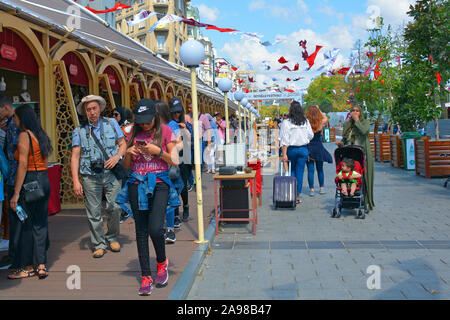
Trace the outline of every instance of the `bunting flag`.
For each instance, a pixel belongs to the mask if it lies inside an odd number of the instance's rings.
[[[250,83],[251,82],[252,83],[256,82],[253,77],[248,77]]]
[[[306,60],[309,65],[309,69],[311,69],[315,62],[316,57],[318,53],[321,49],[323,46],[316,45],[316,49],[314,53],[309,56]]]
[[[354,73],[354,69],[359,55],[357,50],[353,50],[351,54],[350,60],[351,58],[351,63],[350,68],[345,78],[345,82],[348,83],[348,78],[350,74]]]
[[[293,80],[289,79],[291,78],[287,78],[286,81],[288,81],[288,82]]]
[[[435,74],[436,78],[436,79],[439,85],[441,84],[442,78],[440,74],[441,73],[437,73]]]
[[[270,70],[271,68],[269,64],[269,61],[265,60],[261,62],[264,67],[266,71]]]
[[[124,9],[131,8],[131,6],[119,3],[116,3],[114,7],[109,9],[103,10],[96,10],[91,8],[87,6],[85,8],[95,14],[100,14],[112,12],[117,11]]]
[[[261,42],[260,40],[260,44],[267,47],[268,46],[274,46],[278,44],[283,42],[285,40],[279,37],[277,37],[273,43],[269,41]]]
[[[326,70],[324,71],[330,72],[340,52],[340,49],[336,48],[332,50],[330,50],[328,51],[323,54],[325,60],[324,61],[317,71]]]
[[[306,49],[306,45],[307,41],[306,40],[302,40],[300,41],[299,42],[299,46],[303,48],[305,51]]]
[[[247,88],[243,88],[243,90],[245,93],[249,93],[249,90]]]
[[[296,91],[292,89],[291,89],[284,89],[284,91],[291,92],[292,93]]]
[[[127,24],[130,26],[134,26],[139,24],[143,22],[153,16],[157,14],[156,12],[152,12],[148,10],[144,10],[143,8],[136,16],[135,15],[132,21],[127,21]]]
[[[215,30],[221,32],[234,32],[239,30],[227,28],[219,28],[213,25],[210,25],[205,28],[208,30]]]
[[[241,79],[238,79],[238,83],[241,84],[245,81]]]
[[[346,75],[350,69],[350,67],[345,67],[340,69],[336,72],[343,75]]]
[[[296,71],[300,70],[299,69],[299,63],[297,63],[292,70],[287,66],[284,66],[278,70],[280,71],[284,69],[291,72]]]
[[[236,67],[232,67],[233,72],[234,71],[237,71],[239,69]]]
[[[278,61],[278,62],[282,64],[287,63],[289,62],[287,61],[283,56],[279,58]]]
[[[305,78],[306,77],[299,77],[292,80],[293,81],[298,81]]]
[[[175,22],[178,22],[183,21],[184,18],[172,14],[168,14],[159,20],[150,28],[149,33],[150,35],[155,29],[160,28],[161,28],[167,24]]]

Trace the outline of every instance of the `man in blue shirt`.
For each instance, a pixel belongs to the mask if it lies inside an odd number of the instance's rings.
[[[121,183],[111,171],[123,157],[126,152],[126,144],[123,133],[116,120],[99,116],[106,106],[106,102],[101,96],[90,95],[83,98],[77,108],[78,114],[86,116],[88,121],[75,129],[72,135],[72,147],[71,170],[73,182],[73,190],[76,196],[84,197],[91,234],[91,242],[94,249],[94,258],[100,258],[106,253],[107,241],[112,252],[120,252],[120,245],[117,239],[119,233],[121,208],[114,202],[121,189]],[[107,225],[107,232],[105,235],[102,216],[102,197],[104,192],[106,200],[106,212],[108,216]],[[95,140],[94,135],[102,147],[101,149]],[[83,179],[80,183],[80,174]]]

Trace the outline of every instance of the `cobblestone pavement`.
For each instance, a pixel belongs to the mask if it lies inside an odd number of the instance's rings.
[[[412,172],[394,168],[388,163],[375,162],[375,209],[363,220],[355,219],[356,211],[344,209],[339,219],[331,218],[335,191],[334,181],[335,171],[334,164],[325,164],[326,194],[309,197],[306,176],[303,184],[304,202],[294,210],[272,210],[272,176],[265,176],[263,190],[263,205],[259,208],[257,232],[255,237],[251,232],[252,225],[221,225],[221,231],[211,244],[211,251],[205,258],[187,298],[212,300],[221,299],[284,299],[450,299],[450,188],[443,188],[443,179],[425,179]],[[333,144],[326,144],[331,153],[335,148]],[[376,287],[368,290],[368,284]]]

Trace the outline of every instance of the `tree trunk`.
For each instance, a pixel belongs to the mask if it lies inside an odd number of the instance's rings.
[[[442,118],[444,119],[448,119],[448,114],[447,110],[445,106],[446,102],[446,97],[445,99],[446,94],[441,85],[439,85],[439,95],[440,103],[442,110],[443,115]]]
[[[435,127],[435,134],[436,138],[435,138],[438,142],[439,138],[439,119],[437,118],[434,119]]]

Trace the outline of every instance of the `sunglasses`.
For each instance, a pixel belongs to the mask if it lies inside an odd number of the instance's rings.
[[[351,112],[359,112],[359,109],[352,109]]]
[[[113,116],[120,116],[120,114],[118,113],[113,113]]]

